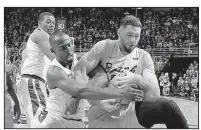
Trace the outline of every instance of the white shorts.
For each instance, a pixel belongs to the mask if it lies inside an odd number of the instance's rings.
[[[85,124],[83,122],[74,120],[65,119],[59,115],[54,114],[50,112],[46,112],[48,111],[44,112],[44,113],[39,115],[39,116],[34,118],[31,123],[31,127],[29,128],[85,128]],[[35,119],[36,118],[37,118],[39,119]],[[38,121],[39,120],[39,123]]]
[[[43,109],[45,108],[46,104],[47,90],[45,85],[46,84],[41,81],[37,79],[30,78],[26,78],[22,77],[19,84],[18,89],[19,89],[18,94],[19,97],[22,102],[23,108],[25,109],[26,113],[26,117],[28,126],[30,125],[30,121],[35,117],[33,116],[38,116]]]
[[[89,127],[87,128],[143,128],[138,122],[135,111],[135,103],[133,102],[132,104],[131,102],[127,109],[122,108],[121,112],[120,111],[120,110],[115,112],[111,112],[111,113],[101,109],[97,106],[93,105],[92,106],[89,110],[88,114],[87,114],[89,121]],[[123,113],[124,114],[120,114],[122,111]]]
[[[5,112],[4,110],[5,114],[4,112],[5,116],[4,114],[5,120],[5,128],[13,128],[14,127],[13,116],[12,107],[10,99],[8,98],[6,94],[5,95]]]

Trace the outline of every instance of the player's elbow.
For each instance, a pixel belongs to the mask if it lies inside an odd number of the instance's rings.
[[[144,96],[146,97],[144,98],[150,98],[159,97],[160,95],[160,90],[158,85],[156,84],[152,84],[154,85],[149,87],[153,89],[150,89],[146,91]]]
[[[153,87],[154,89],[152,91],[154,97],[156,97],[160,96],[160,89],[158,83],[152,85],[155,85]]]
[[[160,95],[160,90],[158,84],[154,92],[154,95],[157,97],[161,96]]]

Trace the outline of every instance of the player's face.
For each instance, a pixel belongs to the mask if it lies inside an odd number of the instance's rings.
[[[62,44],[61,44],[58,46],[57,47],[55,52],[56,54],[57,59],[58,59],[63,62],[67,63],[72,62],[74,57],[73,56],[73,50],[74,48],[72,43],[71,40],[67,39],[69,40],[67,40]]]
[[[52,16],[46,16],[48,15],[44,16],[44,18],[41,22],[41,26],[43,30],[47,32],[49,34],[53,33],[54,32],[55,24],[55,18]]]
[[[123,29],[121,29],[119,34],[120,38],[120,40],[124,48],[127,52],[131,52],[137,45],[140,39],[141,28],[139,27],[135,27],[131,25],[128,25],[124,27],[120,27]]]

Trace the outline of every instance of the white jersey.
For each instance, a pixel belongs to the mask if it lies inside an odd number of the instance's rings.
[[[57,115],[71,119],[81,119],[84,115],[84,101],[82,100],[81,99],[76,114],[71,115],[67,112],[67,108],[68,106],[66,105],[68,101],[72,96],[64,92],[59,88],[54,88],[56,89],[49,89],[49,96],[47,98],[47,110]],[[71,70],[68,69],[63,67],[55,58],[50,64],[50,66],[56,66],[60,68],[67,74],[69,78],[72,78],[73,74]]]
[[[117,41],[107,40],[109,41],[105,41],[107,45],[107,49],[105,53],[106,54],[102,56],[102,60],[101,64],[104,68],[110,79],[111,80],[118,74],[120,73],[122,69],[125,69],[130,71],[134,73],[142,74],[143,62],[143,50],[136,47],[130,54],[126,55],[125,55],[121,52],[118,44]]]
[[[45,68],[44,70],[45,64],[45,57],[44,57],[45,55],[41,50],[38,45],[31,40],[31,37],[34,32],[39,31],[44,31],[44,33],[46,33],[45,31],[39,28],[37,28],[30,36],[27,43],[26,48],[23,50],[22,55],[22,59],[21,74],[24,75],[22,74],[27,74],[36,75],[42,78],[45,78]]]
[[[47,56],[44,56],[44,61],[45,59],[44,67],[43,78],[46,82],[47,71],[50,65],[51,61]]]
[[[147,64],[144,63],[145,59],[144,54],[148,52],[143,50],[136,47],[130,54],[126,55],[123,54],[120,50],[117,40],[103,40],[105,41],[101,41],[95,45],[94,46],[86,55],[91,61],[98,59],[101,61],[101,64],[105,70],[110,80],[112,80],[121,73],[123,69],[129,70],[129,71],[137,74],[142,75],[143,71],[143,69],[147,67]],[[121,109],[111,112],[106,112],[108,111],[102,109],[98,106],[97,105],[92,103],[92,107],[89,109],[88,116],[90,123],[90,128],[140,128],[140,126],[138,123],[137,118],[135,112],[135,102],[131,102],[125,106],[121,107]]]

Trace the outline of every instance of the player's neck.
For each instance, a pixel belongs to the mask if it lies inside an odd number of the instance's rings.
[[[57,60],[63,67],[67,68],[67,67],[71,68],[71,62],[65,62],[58,60]]]
[[[38,28],[42,30],[48,34],[51,35],[46,31],[42,28],[43,27],[38,26]]]
[[[123,46],[120,40],[118,40],[118,44],[119,48],[122,53],[122,54],[127,55],[131,52],[128,52]]]

